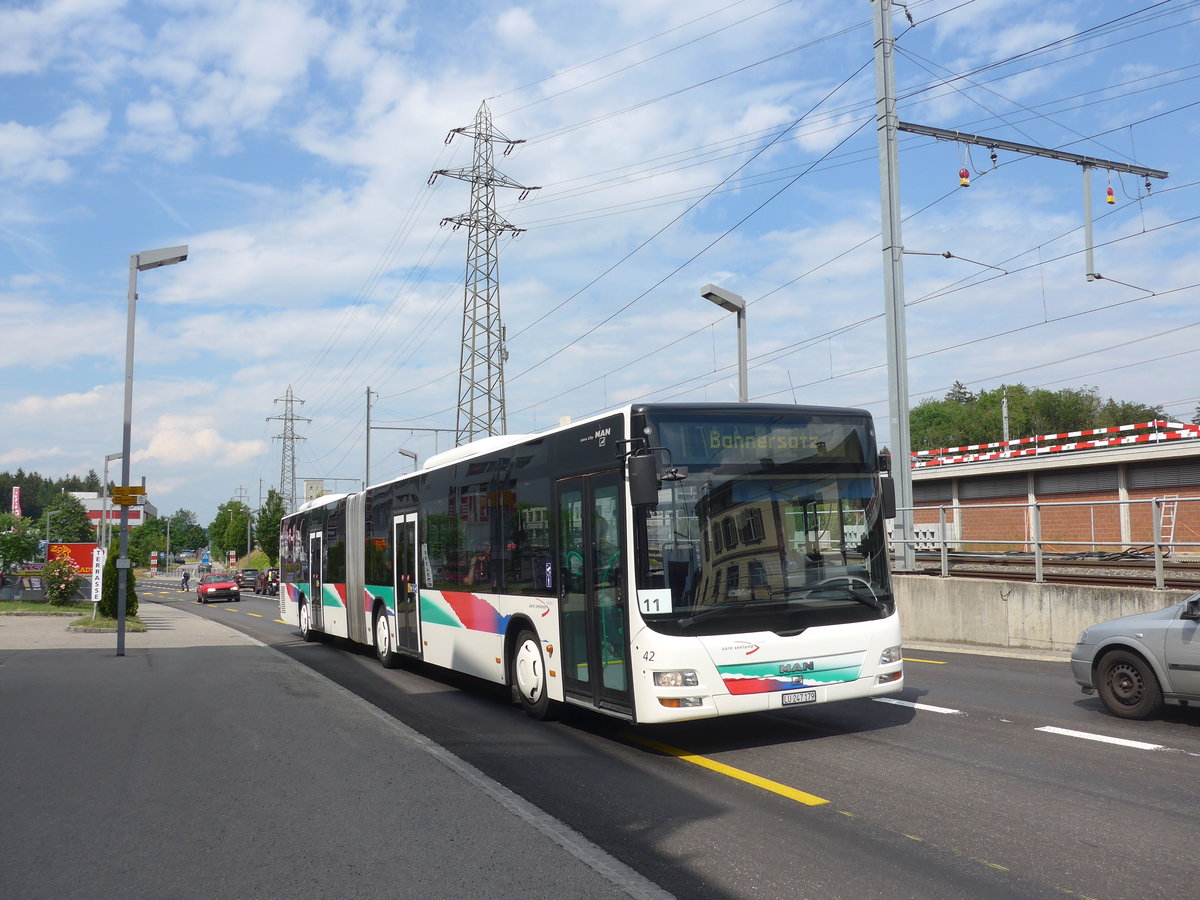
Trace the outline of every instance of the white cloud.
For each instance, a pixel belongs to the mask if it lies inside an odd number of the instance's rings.
[[[71,170],[66,158],[84,153],[94,148],[105,136],[109,117],[107,112],[82,105],[77,105],[67,109],[49,126],[39,128],[10,121],[0,125],[0,179],[10,179],[23,182],[60,182],[69,177]]]
[[[179,415],[163,415],[148,429],[151,435],[145,449],[132,452],[132,459],[134,463],[158,462],[178,466],[195,463],[227,467],[245,463],[262,454],[267,448],[262,440],[227,440],[214,424]]]

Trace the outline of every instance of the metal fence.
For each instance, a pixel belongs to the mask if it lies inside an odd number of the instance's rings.
[[[951,554],[1032,556],[1035,581],[1044,582],[1046,563],[1063,564],[1073,559],[1111,559],[1114,563],[1132,558],[1153,559],[1156,588],[1164,588],[1165,561],[1170,558],[1200,561],[1200,497],[1163,496],[1150,499],[1100,501],[973,503],[913,507],[913,537],[907,541],[919,553],[940,553],[942,575],[951,574]],[[893,553],[903,542],[893,535]]]

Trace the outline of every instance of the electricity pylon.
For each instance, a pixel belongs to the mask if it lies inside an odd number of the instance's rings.
[[[501,321],[498,264],[498,237],[505,232],[519,233],[524,230],[513,225],[496,212],[495,191],[497,186],[521,190],[520,200],[538,188],[525,186],[497,171],[493,162],[493,144],[504,143],[506,157],[521,140],[511,140],[493,126],[488,106],[486,100],[479,106],[473,125],[451,130],[445,139],[448,145],[456,135],[473,138],[474,142],[473,164],[467,168],[434,171],[428,180],[432,185],[439,174],[471,183],[471,207],[469,212],[443,219],[441,224],[451,223],[469,228],[464,288],[464,303],[456,432],[456,446],[480,437],[507,433],[503,371],[507,353],[504,346],[504,329]]]
[[[273,437],[283,441],[281,456],[280,494],[286,505],[286,513],[294,512],[296,508],[295,483],[295,441],[306,439],[295,434],[295,421],[308,423],[312,420],[295,415],[294,407],[296,403],[302,404],[306,401],[296,399],[289,384],[284,398],[275,398],[275,403],[284,402],[284,411],[282,415],[268,417],[267,421],[282,420],[284,424],[282,434]]]

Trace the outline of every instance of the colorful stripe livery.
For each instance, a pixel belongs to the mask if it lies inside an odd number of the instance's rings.
[[[324,584],[322,587],[322,606],[328,608],[346,608],[346,584]]]
[[[468,592],[446,591],[421,591],[420,619],[424,623],[438,624],[486,633],[500,635],[505,633],[510,616],[502,614],[482,596]]]
[[[863,653],[850,653],[810,660],[781,660],[748,664],[718,666],[718,670],[726,687],[731,694],[740,695],[785,691],[804,686],[819,686],[837,684],[855,681],[862,675]]]

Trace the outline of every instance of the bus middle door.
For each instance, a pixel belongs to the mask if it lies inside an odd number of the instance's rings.
[[[566,691],[598,706],[625,711],[631,708],[625,592],[622,573],[624,560],[620,471],[612,471],[560,480],[557,484],[559,544],[559,585],[564,684]]]
[[[309,613],[312,628],[317,631],[324,631],[323,600],[323,569],[324,565],[323,548],[323,534],[319,531],[315,531],[309,534]]]

